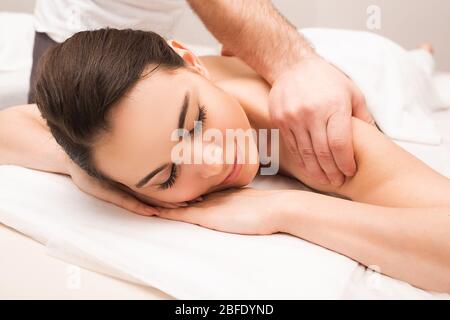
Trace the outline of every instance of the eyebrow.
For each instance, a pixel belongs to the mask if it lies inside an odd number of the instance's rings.
[[[186,118],[190,100],[190,96],[189,92],[186,92],[184,97],[179,116],[178,123],[178,127],[179,129],[183,129],[185,125]],[[157,174],[162,171],[170,165],[171,164],[167,163],[159,167],[148,174],[138,182],[135,186],[137,188],[141,188],[146,184]]]

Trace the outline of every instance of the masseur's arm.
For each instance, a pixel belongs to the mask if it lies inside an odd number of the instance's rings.
[[[157,213],[157,210],[140,201],[132,195],[104,184],[96,179],[89,176],[71,160],[57,143],[41,115],[36,105],[26,105],[9,108],[0,112],[0,165],[14,165],[42,171],[70,175],[77,187],[84,192],[104,201],[110,202],[118,206],[141,215],[149,216]]]
[[[268,235],[279,232],[288,233],[344,255],[367,266],[376,266],[381,273],[410,283],[424,289],[450,293],[450,207],[418,208],[391,208],[358,203],[304,191],[282,191],[243,189],[216,193],[205,196],[204,202],[193,204],[187,208],[175,209],[161,209],[160,217],[199,225],[215,230],[232,233],[254,235]]]
[[[269,0],[257,0],[253,1],[241,0],[187,0],[209,30],[224,46],[225,50],[239,57],[254,69],[272,85],[269,106],[271,118],[286,140],[290,153],[293,154],[300,169],[324,185],[331,183],[336,186],[344,184],[344,176],[354,176],[356,169],[352,144],[352,115],[368,123],[373,121],[366,107],[364,96],[354,83],[339,70],[317,55],[302,35],[275,8]]]

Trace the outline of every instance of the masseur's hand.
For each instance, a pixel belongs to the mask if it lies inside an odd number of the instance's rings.
[[[373,119],[367,109],[365,99],[359,88],[340,70],[318,56],[314,55],[304,59],[296,65],[280,74],[273,84],[270,94],[269,109],[272,120],[279,129],[291,153],[297,160],[304,173],[310,176],[323,184],[331,183],[336,186],[343,185],[346,176],[353,176],[356,172],[352,140],[352,115],[373,125]]]
[[[71,177],[76,186],[82,191],[101,200],[106,201],[137,214],[147,216],[158,214],[158,210],[150,206],[122,190],[109,186],[95,178],[90,176],[76,164],[67,157],[66,158],[66,171]]]
[[[183,208],[173,209],[159,208],[159,216],[166,219],[174,220],[199,225],[211,229],[219,231],[238,234],[255,235],[269,235],[275,233],[280,232],[280,225],[282,218],[279,211],[282,205],[280,198],[282,191],[258,190],[247,188],[241,189],[230,189],[222,192],[218,192],[203,196],[203,201],[193,203],[188,206]]]

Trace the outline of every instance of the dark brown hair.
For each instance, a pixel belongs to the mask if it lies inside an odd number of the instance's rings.
[[[97,169],[93,163],[92,148],[100,134],[108,132],[109,128],[108,115],[112,108],[138,81],[149,66],[170,70],[185,66],[184,61],[167,43],[164,38],[155,33],[128,29],[120,30],[107,28],[93,31],[79,32],[64,42],[50,49],[40,62],[38,79],[36,85],[36,103],[52,134],[58,143],[75,163],[85,170],[89,175],[110,183],[115,183],[111,179]]]

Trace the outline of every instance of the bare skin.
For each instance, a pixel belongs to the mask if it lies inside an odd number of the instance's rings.
[[[266,191],[246,189],[234,189],[208,194],[203,201],[191,204],[185,208],[169,209],[160,207],[159,217],[197,224],[211,229],[234,233],[263,235],[284,232],[307,240],[347,256],[365,265],[378,265],[384,274],[403,280],[424,289],[450,293],[450,196],[450,182],[408,153],[397,146],[373,127],[361,121],[353,119],[353,142],[358,170],[354,178],[347,178],[342,186],[332,186],[319,183],[299,170],[282,140],[280,148],[281,169],[284,174],[295,177],[311,187],[321,191],[338,193],[357,202],[348,201],[307,192],[293,191]],[[21,165],[42,170],[71,174],[75,183],[94,195],[120,205],[119,197],[136,212],[145,214],[144,207],[118,193],[112,193],[89,180],[66,163],[59,148],[50,135],[34,106],[24,106],[0,112],[0,129],[1,163]],[[215,85],[237,100],[244,110],[252,127],[257,128],[273,128],[268,111],[268,99],[269,85],[250,68],[236,58],[204,57],[199,60],[208,71]],[[45,141],[48,149],[34,148],[38,140]],[[189,52],[183,51],[186,59],[197,64]],[[24,135],[16,127],[29,126]],[[12,119],[15,123],[7,128]],[[30,129],[37,134],[30,135]]]
[[[280,163],[283,174],[296,178],[314,189],[325,192],[334,193],[347,197],[355,201],[386,206],[407,207],[442,205],[450,205],[450,200],[447,195],[450,194],[450,185],[449,180],[435,172],[430,168],[410,154],[399,147],[386,137],[374,127],[354,118],[353,123],[353,134],[355,154],[358,165],[358,171],[354,177],[346,178],[345,183],[341,186],[324,185],[299,170],[295,160],[288,151],[283,136],[281,136]],[[239,60],[234,58],[225,59],[214,57],[205,57],[201,59],[212,75],[217,74],[216,83],[220,87],[237,98],[245,110],[253,127],[258,129],[277,128],[271,121],[268,109],[268,95],[270,88],[258,75]],[[420,177],[426,177],[430,183],[415,185],[414,181],[420,181]],[[385,155],[389,155],[390,162],[385,161]],[[418,195],[412,199],[411,192]],[[372,141],[368,145],[367,141]],[[415,171],[415,175],[410,174]]]
[[[249,1],[237,0],[187,0],[190,5],[212,34],[224,45],[223,53],[237,56],[250,66],[270,84],[268,111],[271,119],[285,138],[288,149],[297,163],[303,175],[308,175],[324,184],[342,185],[346,177],[354,176],[356,169],[352,139],[352,115],[372,125],[373,119],[368,110],[362,93],[355,83],[340,71],[317,54],[297,28],[278,12],[270,0]],[[338,148],[332,143],[336,140],[341,140],[346,143]],[[315,121],[305,121],[306,116]]]

